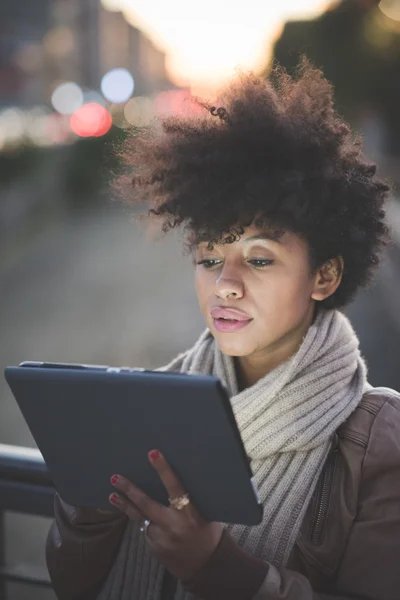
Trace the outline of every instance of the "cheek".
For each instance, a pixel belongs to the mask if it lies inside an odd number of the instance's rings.
[[[204,275],[197,272],[195,275],[195,289],[200,307],[203,309],[207,303],[207,299],[210,294],[210,286],[207,279]]]
[[[276,322],[277,326],[283,320],[294,318],[298,315],[303,313],[309,305],[311,300],[312,282],[309,278],[308,273],[283,273],[277,276],[266,285],[260,287],[254,297],[260,311],[269,321]]]

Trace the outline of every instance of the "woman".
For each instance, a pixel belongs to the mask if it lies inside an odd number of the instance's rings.
[[[59,599],[140,600],[188,600],[192,598],[242,600],[398,600],[400,585],[400,395],[385,388],[373,389],[368,382],[356,335],[340,310],[369,279],[387,236],[383,206],[390,188],[375,177],[375,167],[366,163],[346,124],[332,108],[332,88],[319,72],[304,60],[295,79],[276,68],[267,82],[252,75],[241,75],[223,91],[216,107],[197,101],[204,113],[165,119],[162,128],[133,133],[125,158],[134,171],[135,202],[148,202],[150,218],[161,219],[163,232],[182,223],[194,265],[196,290],[207,327],[194,345],[162,369],[218,375],[227,386],[264,509],[263,522],[255,528],[204,521],[158,448],[148,456],[168,491],[170,507],[161,506],[117,473],[111,479],[116,491],[109,500],[119,508],[118,513],[72,508],[55,495],[55,519],[47,541],[47,563]]]

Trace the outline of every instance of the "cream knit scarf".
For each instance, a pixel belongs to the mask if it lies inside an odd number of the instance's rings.
[[[280,567],[285,566],[298,535],[301,523],[329,450],[333,434],[357,407],[364,392],[370,387],[366,380],[366,368],[358,350],[358,340],[348,320],[341,312],[320,310],[308,331],[297,353],[249,388],[239,392],[233,359],[220,351],[208,329],[204,331],[193,347],[159,370],[167,370],[216,375],[224,382],[230,393],[232,406],[251,465],[259,495],[264,507],[263,522],[257,526],[225,525],[231,534],[246,551]],[[117,558],[98,600],[161,600],[161,588],[164,569],[151,555],[145,541],[145,536],[139,532],[139,524],[132,524],[127,527]],[[194,597],[179,584],[174,600],[188,600]]]

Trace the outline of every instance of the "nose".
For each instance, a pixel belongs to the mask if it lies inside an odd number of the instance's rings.
[[[225,276],[223,271],[220,276],[217,280],[215,286],[215,292],[217,296],[224,299],[229,297],[238,298],[242,298],[244,290],[243,286],[243,282],[239,279]]]

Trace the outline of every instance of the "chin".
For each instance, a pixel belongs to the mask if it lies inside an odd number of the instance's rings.
[[[219,349],[225,354],[229,356],[247,356],[253,353],[255,349],[248,341],[240,340],[237,336],[235,340],[234,338],[235,334],[222,334],[218,332],[216,336],[214,333],[215,340],[217,344]]]

